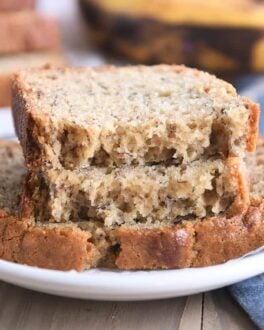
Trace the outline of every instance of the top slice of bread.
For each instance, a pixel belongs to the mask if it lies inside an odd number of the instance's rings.
[[[60,48],[60,39],[58,23],[53,18],[44,16],[32,10],[24,10],[26,11],[14,12],[5,12],[7,13],[0,12],[0,54],[8,54],[12,53],[36,51],[53,50]]]
[[[43,166],[73,168],[93,164],[106,166],[111,165],[157,163],[165,161],[176,164],[187,163],[205,156],[244,156],[246,150],[254,151],[256,141],[259,110],[258,106],[249,100],[239,96],[231,85],[206,73],[181,66],[160,65],[149,67],[145,66],[89,68],[83,69],[41,70],[24,71],[17,75],[13,87],[13,111],[16,129],[29,167]]]
[[[33,8],[35,4],[35,0],[0,0],[0,11],[16,11],[20,10],[31,9]]]

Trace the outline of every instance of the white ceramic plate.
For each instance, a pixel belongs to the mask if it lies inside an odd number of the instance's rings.
[[[64,296],[85,299],[105,300],[120,301],[145,300],[174,297],[188,295],[223,287],[259,274],[264,272],[264,252],[263,252],[240,259],[231,261],[221,265],[202,268],[175,270],[151,271],[136,271],[130,272],[126,271],[90,270],[83,273],[54,271],[36,268],[12,263],[4,261],[0,261],[0,279],[4,281],[30,289],[47,293]]]
[[[15,136],[14,128],[12,118],[11,110],[8,108],[0,108],[0,138],[4,138],[8,139],[16,137]]]

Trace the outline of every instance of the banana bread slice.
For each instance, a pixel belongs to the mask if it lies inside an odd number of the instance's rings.
[[[22,145],[27,165],[30,169],[39,167],[72,169],[90,165],[105,166],[113,166],[158,163],[162,162],[178,164],[186,164],[202,157],[219,155],[223,158],[234,156],[244,156],[246,150],[254,151],[257,133],[259,109],[257,105],[246,99],[239,96],[231,85],[209,74],[181,66],[158,65],[149,67],[145,66],[89,68],[83,69],[34,70],[22,72],[17,75],[13,87],[13,111],[17,133]]]
[[[75,269],[79,271],[90,266],[97,264],[99,254],[93,243],[89,242],[91,234],[88,232],[83,231],[73,224],[68,224],[61,226],[38,225],[28,219],[21,219],[18,217],[20,189],[26,173],[21,147],[16,142],[0,141],[0,259],[41,267],[62,270],[66,270]]]
[[[17,143],[1,141],[0,146],[0,204],[0,258],[11,261],[46,268],[65,270],[73,269],[81,271],[91,267],[117,267],[121,269],[148,269],[196,267],[205,266],[221,263],[239,257],[252,250],[264,245],[264,176],[264,160],[264,140],[260,138],[256,155],[249,156],[248,163],[251,179],[251,204],[246,213],[228,219],[223,216],[209,218],[204,220],[182,221],[178,224],[161,226],[157,225],[138,224],[131,226],[124,225],[111,229],[105,228],[100,221],[93,220],[74,223],[70,222],[54,225],[43,223],[36,223],[28,219],[17,218],[20,184],[25,176],[25,172],[21,150]]]
[[[60,46],[59,26],[56,20],[50,17],[44,16],[32,10],[24,10],[26,11],[0,13],[0,54],[7,54],[23,52],[57,50]]]
[[[29,9],[33,9],[35,5],[35,0],[0,0],[0,11],[15,11]]]
[[[225,161],[218,159],[206,159],[194,161],[187,165],[170,166],[160,165],[146,166],[142,165],[134,166],[124,166],[116,168],[90,166],[76,170],[54,169],[29,173],[24,190],[24,197],[21,204],[23,209],[21,213],[25,216],[33,216],[38,221],[65,222],[69,220],[76,221],[88,220],[94,218],[103,222],[106,227],[114,227],[121,224],[162,223],[172,224],[180,221],[184,218],[203,218],[224,213],[229,217],[245,211],[249,203],[248,194],[248,185],[244,177],[244,165],[238,157],[230,157]]]
[[[115,234],[120,251],[116,259],[116,266],[122,269],[145,269],[199,267],[212,265],[222,263],[241,256],[264,245],[264,138],[259,138],[257,146],[257,151],[255,155],[248,155],[246,160],[250,175],[250,192],[251,204],[246,213],[228,219],[224,216],[189,222],[184,221],[180,224],[173,226],[164,226],[153,228],[144,228],[137,226],[132,227],[124,226],[118,228]]]
[[[59,67],[66,66],[66,60],[62,54],[58,52],[35,52],[31,53],[24,53],[4,55],[0,55],[0,107],[7,106],[11,105],[11,83],[14,73],[20,70],[28,68],[45,66],[43,65],[47,64],[51,64],[55,67]]]

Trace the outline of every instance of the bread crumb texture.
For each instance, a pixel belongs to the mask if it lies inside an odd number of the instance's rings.
[[[34,174],[30,177],[29,181],[32,193],[31,198],[35,218],[41,221],[65,222],[69,220],[73,221],[86,220],[93,218],[100,219],[106,226],[110,227],[123,224],[150,223],[176,223],[187,217],[191,219],[196,217],[201,218],[219,214],[227,211],[231,214],[239,212],[247,206],[247,199],[243,196],[243,192],[247,192],[247,182],[241,183],[240,172],[244,173],[237,158],[231,158],[225,162],[219,159],[194,161],[188,165],[172,166],[157,165],[147,166],[127,166],[113,169],[109,168],[88,167],[73,171],[69,170],[51,170]]]
[[[178,164],[186,164],[203,156],[222,155],[220,157],[243,156],[246,150],[254,150],[257,131],[258,106],[239,96],[231,85],[209,74],[180,66],[171,66],[161,65],[149,67],[141,66],[116,68],[112,67],[78,69],[46,70],[33,70],[23,72],[17,75],[13,88],[13,107],[17,131],[23,147],[28,166],[33,167],[41,166],[71,169],[89,165],[112,166],[158,163],[168,161]]]
[[[16,142],[6,142],[0,140],[0,210],[8,212],[10,214],[14,215],[18,214],[19,206],[19,200],[20,190],[24,179],[26,174],[26,170],[24,167],[24,160],[21,148]]]
[[[149,224],[145,223],[130,225],[119,225],[114,228],[109,228],[102,223],[102,221],[93,219],[80,221],[75,223],[71,222],[57,224],[32,222],[11,216],[8,212],[17,212],[17,196],[19,196],[20,186],[25,174],[23,159],[18,145],[14,142],[0,142],[1,173],[2,179],[6,176],[7,169],[12,169],[12,180],[1,180],[1,189],[9,194],[8,201],[4,194],[0,195],[1,208],[6,203],[12,206],[0,211],[0,258],[24,264],[46,268],[65,270],[73,269],[80,271],[92,267],[117,267],[121,269],[161,269],[206,266],[221,263],[240,256],[264,244],[264,214],[263,191],[259,195],[259,186],[255,183],[263,181],[262,160],[263,154],[263,140],[259,140],[256,156],[247,156],[247,164],[251,179],[251,204],[246,213],[228,219],[223,215],[208,218],[204,220],[182,221],[174,225],[170,224],[162,225],[158,223]]]

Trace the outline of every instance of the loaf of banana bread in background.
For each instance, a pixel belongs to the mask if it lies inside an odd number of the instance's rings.
[[[176,223],[187,217],[200,219],[223,214],[228,218],[246,211],[249,201],[247,182],[243,161],[246,151],[255,150],[258,121],[258,106],[238,95],[232,86],[206,73],[184,67],[160,65],[151,67],[137,66],[119,68],[111,67],[79,69],[29,70],[17,74],[13,87],[13,111],[17,133],[22,145],[29,173],[26,181],[21,205],[23,216],[33,217],[39,221],[61,222],[97,219],[110,228],[120,224],[147,224]]]
[[[0,0],[0,11],[15,11],[29,9],[33,9],[35,5],[35,0]]]
[[[81,7],[90,29],[90,34],[98,44],[106,49],[140,63],[155,64],[161,63],[178,64],[184,64],[220,74],[225,73],[250,72],[264,72],[264,5],[263,1],[247,0],[232,0],[227,1],[215,0],[211,1],[201,0],[189,0],[185,1],[175,0],[151,0],[146,2],[121,0],[110,1],[106,0],[80,0]]]
[[[109,230],[99,221],[92,219],[75,223],[69,222],[56,225],[36,222],[32,219],[22,219],[18,217],[19,210],[20,192],[26,173],[22,152],[19,145],[15,142],[0,141],[0,258],[19,263],[46,268],[65,270],[74,269],[78,271],[82,271],[91,267],[117,267],[121,269],[144,269],[177,268],[206,266],[224,262],[241,256],[246,253],[264,245],[264,176],[264,140],[260,139],[257,148],[257,154],[247,157],[247,165],[250,173],[251,183],[251,205],[246,214],[227,219],[223,216],[200,220],[183,221],[176,225],[151,226],[146,224],[133,226],[121,225]]]
[[[9,106],[11,105],[11,83],[14,73],[20,70],[30,68],[34,68],[41,67],[47,64],[50,64],[55,67],[59,67],[66,66],[67,62],[64,56],[59,52],[33,52],[31,53],[21,53],[5,55],[0,55],[0,107]]]
[[[32,10],[14,11],[1,11],[1,4],[7,8],[7,4],[15,6],[16,1],[4,2],[0,1],[0,107],[9,106],[11,103],[11,83],[12,75],[19,70],[29,68],[42,66],[48,63],[55,66],[62,66],[66,65],[66,61],[60,52],[60,40],[58,23],[52,18],[44,16]],[[33,1],[23,2],[19,5],[33,5]]]
[[[24,52],[43,51],[50,51],[58,50],[60,47],[60,40],[59,27],[57,21],[50,17],[44,16],[32,10],[25,10],[27,11],[13,12],[5,12],[7,13],[0,12],[0,55]]]

